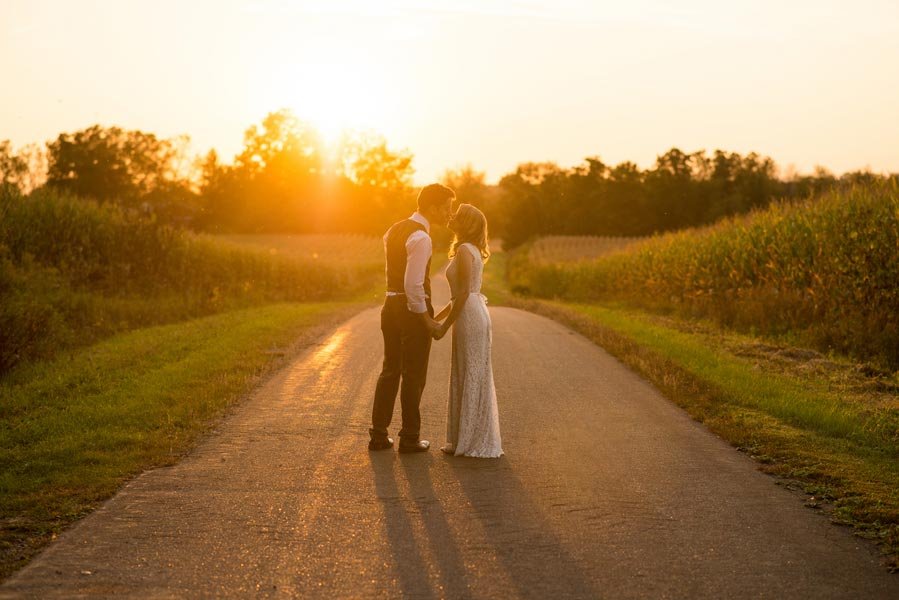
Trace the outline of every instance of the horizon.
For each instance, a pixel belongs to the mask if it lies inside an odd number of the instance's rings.
[[[6,2],[0,8],[0,62],[17,92],[0,98],[0,139],[10,139],[16,149],[96,124],[141,130],[167,138],[188,134],[193,156],[214,148],[227,163],[240,151],[245,130],[271,112],[285,107],[333,140],[341,128],[372,130],[384,136],[391,148],[412,152],[416,186],[437,179],[443,172],[470,164],[492,184],[524,162],[553,162],[566,169],[596,155],[609,165],[629,161],[646,170],[666,150],[752,152],[772,158],[781,170],[806,174],[821,166],[836,174],[867,169],[876,173],[899,173],[899,145],[883,143],[899,137],[899,82],[887,75],[899,58],[899,6],[883,1],[776,4],[741,2],[725,7],[703,0],[672,8],[657,0],[633,4],[570,2],[386,2],[373,6],[354,0],[292,3],[276,0],[181,5],[170,0],[151,6],[133,2],[94,2],[92,9],[46,0]]]

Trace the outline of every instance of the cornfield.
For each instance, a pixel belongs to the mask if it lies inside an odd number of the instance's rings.
[[[129,215],[119,209],[47,190],[27,196],[0,189],[0,331],[4,332],[0,353],[0,374],[26,359],[51,356],[64,348],[82,345],[125,330],[182,320],[237,308],[283,301],[318,301],[350,298],[372,288],[384,275],[377,238],[313,236],[311,240],[292,240],[275,247],[276,240],[268,239],[262,248],[226,242],[211,236],[193,234]]]
[[[535,260],[528,255],[532,249],[520,250],[510,263],[510,283],[516,291],[574,301],[618,301],[653,310],[676,311],[687,315],[713,318],[723,325],[764,334],[789,335],[825,351],[832,350],[899,368],[899,185],[887,182],[834,191],[796,203],[780,203],[740,218],[730,218],[710,227],[658,236],[594,260],[580,262]]]

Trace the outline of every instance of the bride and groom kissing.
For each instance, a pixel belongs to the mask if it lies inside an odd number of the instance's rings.
[[[387,292],[381,314],[381,326],[384,342],[384,361],[374,395],[369,451],[392,449],[394,440],[388,434],[398,390],[400,395],[402,420],[398,448],[399,453],[427,452],[431,443],[420,439],[420,402],[426,379],[431,343],[442,338],[452,328],[452,361],[446,420],[446,443],[440,450],[452,455],[491,458],[502,456],[497,403],[491,363],[492,327],[484,296],[480,293],[484,263],[489,257],[487,222],[483,213],[471,204],[460,204],[454,213],[451,205],[457,195],[451,188],[436,183],[425,186],[418,195],[418,210],[409,217],[392,225],[383,237],[386,259]],[[449,303],[435,314],[431,301],[430,273],[432,242],[429,234],[432,223],[447,226],[454,234],[446,274],[452,297]]]

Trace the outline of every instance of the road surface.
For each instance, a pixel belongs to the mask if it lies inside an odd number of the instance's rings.
[[[435,444],[428,454],[369,453],[366,448],[371,402],[382,355],[377,308],[356,315],[263,384],[179,465],[150,471],[128,483],[117,495],[71,529],[0,588],[0,598],[104,596],[161,597],[492,598],[899,598],[899,578],[880,568],[876,548],[804,506],[801,499],[755,469],[753,462],[713,435],[593,343],[548,319],[511,308],[490,308],[494,323],[494,363],[505,455],[499,460],[447,457],[440,452],[449,375],[450,339],[435,343],[423,405],[423,436]]]

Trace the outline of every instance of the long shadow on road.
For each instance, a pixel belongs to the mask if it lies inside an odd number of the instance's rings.
[[[578,597],[600,597],[576,560],[566,549],[546,518],[516,474],[509,459],[490,460],[453,457],[447,459],[470,505],[472,515],[480,521],[486,540],[493,546],[503,566],[521,597],[559,598]]]
[[[488,460],[451,457],[435,454],[401,456],[394,453],[372,454],[370,462],[396,573],[405,596],[426,598],[439,597],[487,597],[515,595],[521,597],[597,597],[596,593],[575,560],[564,547],[506,459]]]
[[[376,493],[383,510],[387,540],[404,596],[420,598],[449,597],[463,597],[468,589],[465,568],[441,502],[434,490],[430,474],[433,456],[400,457],[394,452],[372,454],[371,463]]]

